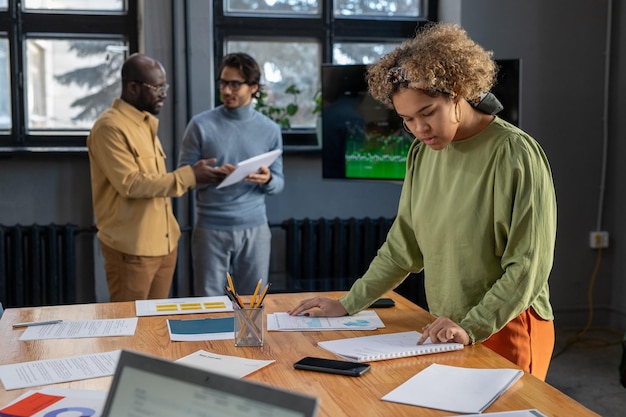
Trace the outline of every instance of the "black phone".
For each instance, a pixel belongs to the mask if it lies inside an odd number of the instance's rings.
[[[295,369],[315,371],[329,373],[352,376],[360,376],[371,368],[370,364],[362,363],[357,363],[348,361],[336,360],[312,357],[304,357],[293,365]]]
[[[389,298],[379,298],[371,304],[369,308],[387,308],[395,306],[395,302],[393,299]]]

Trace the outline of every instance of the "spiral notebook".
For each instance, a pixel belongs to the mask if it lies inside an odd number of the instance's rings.
[[[358,362],[366,362],[437,353],[464,349],[464,345],[459,343],[433,343],[429,341],[420,345],[417,344],[422,334],[414,330],[406,332],[394,333],[318,342],[319,346],[345,359]]]

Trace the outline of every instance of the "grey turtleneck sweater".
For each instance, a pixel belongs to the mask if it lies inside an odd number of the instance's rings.
[[[235,165],[240,161],[276,149],[282,149],[282,138],[280,126],[257,111],[250,104],[236,109],[228,109],[222,106],[196,114],[189,123],[184,134],[178,166],[192,165],[200,159],[217,158],[216,166],[228,163]],[[270,167],[272,178],[268,184],[258,185],[243,181],[220,189],[215,188],[218,184],[198,185],[196,195],[197,217],[197,226],[209,229],[232,231],[254,227],[267,223],[265,200],[265,194],[275,194],[283,190],[284,184],[281,156]]]

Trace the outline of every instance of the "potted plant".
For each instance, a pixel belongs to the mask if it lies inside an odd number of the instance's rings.
[[[285,93],[292,96],[292,101],[284,106],[279,106],[267,102],[268,92],[262,92],[259,98],[256,98],[255,109],[268,117],[280,125],[282,129],[290,129],[291,125],[290,117],[294,116],[297,112],[299,108],[297,102],[298,96],[301,91],[297,88],[295,84],[291,84],[285,89]]]
[[[315,128],[316,132],[318,146],[322,146],[322,97],[321,90],[318,90],[315,94],[313,98],[314,102],[314,106],[312,112],[316,116],[316,124]]]

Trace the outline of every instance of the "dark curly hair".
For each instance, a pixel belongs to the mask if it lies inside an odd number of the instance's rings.
[[[392,96],[401,88],[419,88],[431,95],[445,94],[451,97],[459,96],[469,100],[476,99],[481,93],[488,92],[496,80],[497,66],[492,57],[494,52],[484,50],[481,46],[469,38],[465,30],[455,24],[447,23],[430,23],[423,27],[412,40],[406,41],[368,68],[367,75],[370,94],[377,100],[393,109]]]

